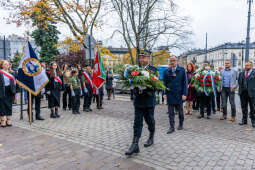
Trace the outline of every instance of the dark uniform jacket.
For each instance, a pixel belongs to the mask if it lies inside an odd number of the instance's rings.
[[[245,71],[241,72],[239,75],[238,81],[239,87],[239,94],[241,94],[245,91],[248,91],[248,96],[251,97],[255,97],[255,70],[253,70],[250,74],[248,78],[246,80],[245,75]]]
[[[5,92],[4,78],[2,73],[0,73],[0,98],[4,98],[6,93]],[[16,87],[10,79],[10,86],[12,94],[15,95],[16,91]]]
[[[176,77],[173,76],[172,68],[168,68],[168,69],[164,71],[164,75],[163,78],[165,86],[169,89],[164,93],[167,95],[167,103],[170,104],[181,104],[183,103],[182,98],[183,95],[186,96],[188,95],[188,84],[187,75],[185,69],[182,67],[177,66],[176,71]]]
[[[146,89],[141,91],[137,88],[135,88],[134,91],[134,106],[137,107],[155,107],[156,103],[156,101],[155,90],[147,88]],[[150,65],[149,64],[146,68],[146,69],[156,73],[157,75],[158,70],[157,68]]]

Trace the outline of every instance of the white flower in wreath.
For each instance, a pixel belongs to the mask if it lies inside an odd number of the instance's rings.
[[[142,75],[143,75],[147,78],[149,78],[149,72],[145,71],[141,71]]]
[[[201,73],[204,75],[205,75],[209,72],[206,70],[205,70]]]
[[[205,67],[206,70],[210,70],[211,68],[208,66]]]

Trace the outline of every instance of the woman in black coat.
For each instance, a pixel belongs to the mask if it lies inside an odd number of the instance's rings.
[[[12,126],[11,122],[12,110],[12,106],[14,98],[16,91],[16,84],[15,77],[11,74],[8,72],[10,66],[9,62],[5,60],[3,60],[0,64],[0,111],[1,127]],[[5,119],[6,116],[6,121]]]
[[[48,107],[50,108],[51,112],[50,118],[59,118],[60,116],[58,112],[58,110],[60,106],[60,95],[62,87],[61,73],[57,64],[58,63],[52,62],[50,65],[50,71],[48,72],[49,82],[46,88],[48,96]],[[54,111],[55,108],[55,113]]]
[[[107,92],[108,100],[110,100],[112,91],[113,91],[113,78],[112,74],[109,73],[109,71],[107,71],[106,82],[106,87],[105,85]]]

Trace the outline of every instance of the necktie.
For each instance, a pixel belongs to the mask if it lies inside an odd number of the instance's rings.
[[[246,70],[245,77],[246,78],[248,78],[248,72]]]

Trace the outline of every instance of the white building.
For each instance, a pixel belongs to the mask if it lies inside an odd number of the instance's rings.
[[[209,48],[206,54],[205,50],[200,49],[196,50],[192,50],[185,53],[180,56],[181,59],[183,64],[191,62],[199,66],[201,66],[206,59],[216,68],[220,66],[224,66],[225,61],[226,59],[230,59],[232,61],[233,67],[237,69],[241,69],[244,67],[245,57],[245,44],[241,43],[226,43],[210,49]],[[250,60],[254,62],[255,60],[255,43],[251,43],[249,59]]]

